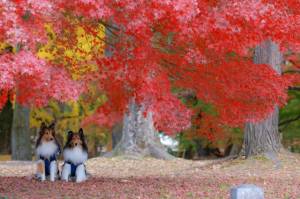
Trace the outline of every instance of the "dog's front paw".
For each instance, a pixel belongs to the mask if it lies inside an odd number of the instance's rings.
[[[50,164],[50,181],[53,182],[54,182],[57,177],[58,170],[57,166],[57,162],[56,161],[52,161]]]
[[[76,183],[80,183],[85,181],[87,179],[84,175],[84,177],[82,176],[80,177],[76,177]]]
[[[71,165],[66,163],[66,164],[63,165],[63,167],[61,175],[61,180],[66,181],[70,180],[69,179],[69,177],[71,173]]]
[[[38,173],[36,174],[35,175],[35,179],[41,181],[45,181],[46,179],[45,175]]]
[[[77,183],[85,181],[87,178],[85,168],[83,164],[82,164],[78,166],[76,170],[76,181]]]
[[[55,181],[56,177],[54,176],[50,176],[50,181],[53,182]]]

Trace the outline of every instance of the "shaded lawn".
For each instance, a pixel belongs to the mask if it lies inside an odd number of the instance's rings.
[[[29,198],[33,199],[54,198],[63,198],[67,199],[84,198],[101,198],[105,199],[114,198],[126,198],[131,199],[138,198],[145,199],[152,198],[157,199],[178,198],[205,198],[214,199],[229,198],[229,190],[232,185],[238,185],[244,183],[253,183],[265,188],[265,199],[300,199],[300,179],[294,179],[287,181],[285,179],[271,178],[267,180],[260,177],[238,177],[214,175],[201,177],[197,176],[190,178],[181,178],[172,177],[156,178],[152,177],[138,178],[126,178],[122,179],[110,178],[91,178],[87,181],[79,184],[72,182],[64,182],[58,181],[54,183],[48,182],[39,182],[28,177],[0,177],[0,198]]]

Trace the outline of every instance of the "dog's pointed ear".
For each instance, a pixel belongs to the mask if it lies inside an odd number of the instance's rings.
[[[55,122],[52,122],[49,126],[49,128],[54,130],[55,128]]]
[[[79,130],[79,134],[80,138],[84,138],[84,136],[83,129],[81,127]]]
[[[46,126],[45,122],[42,122],[40,128],[41,130],[45,128],[46,128]]]
[[[42,136],[46,127],[46,126],[45,122],[42,122],[40,127],[39,134],[41,136]]]
[[[42,122],[40,127],[39,134],[41,136],[42,136],[44,131],[46,127],[46,124],[43,122]]]
[[[71,132],[70,130],[67,135],[67,140],[70,140],[73,134],[72,130]]]
[[[68,131],[67,135],[67,139],[65,147],[69,146],[70,148],[72,144],[71,142],[73,135],[73,131]]]
[[[55,136],[55,122],[52,122],[49,126],[48,128],[51,130],[53,136]]]

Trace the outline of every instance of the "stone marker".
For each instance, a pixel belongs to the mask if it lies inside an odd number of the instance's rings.
[[[251,184],[245,184],[243,185],[242,185],[231,188],[230,193],[230,199],[264,199],[264,193],[262,189],[262,188],[256,186]]]

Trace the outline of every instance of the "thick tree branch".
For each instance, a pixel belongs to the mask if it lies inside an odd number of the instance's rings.
[[[287,70],[283,72],[283,74],[294,73],[300,73],[300,70],[298,69],[295,69],[291,70]]]
[[[194,92],[195,91],[189,90],[184,90],[182,91],[181,91],[175,94],[176,97],[182,98],[191,97],[195,97],[196,96]]]
[[[110,42],[105,39],[102,38],[97,35],[95,35],[98,39],[102,41],[106,44],[112,47],[114,47],[114,44]]]
[[[118,37],[120,36],[113,31],[119,31],[121,30],[117,27],[109,24],[105,22],[100,20],[99,23],[105,26],[105,27],[113,36]]]
[[[279,123],[279,126],[287,125],[298,120],[300,120],[300,115],[297,116],[293,118],[289,119],[288,119]]]
[[[300,91],[300,86],[296,86],[292,87],[289,87],[288,90],[291,91]]]

